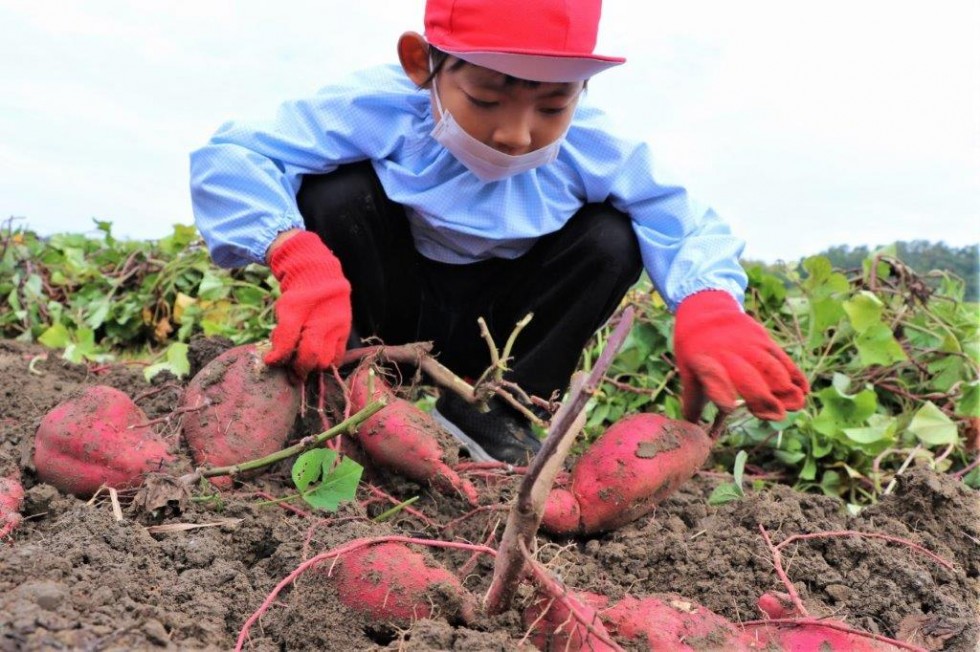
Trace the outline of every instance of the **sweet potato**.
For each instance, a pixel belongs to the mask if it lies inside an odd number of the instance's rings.
[[[595,630],[611,639],[600,617],[600,611],[609,601],[605,596],[583,591],[571,591],[563,596],[564,602],[557,600],[552,596],[539,592],[535,599],[523,612],[523,622],[530,632],[529,639],[538,649],[546,652],[570,650],[586,650],[600,652],[617,649],[608,645],[592,633],[578,620],[573,617],[569,606],[574,608]]]
[[[20,508],[24,498],[24,490],[18,479],[13,477],[0,477],[0,540],[9,535],[19,524],[21,520]]]
[[[570,515],[575,511],[568,508],[568,497],[563,495],[548,500],[541,527],[554,534],[586,534],[614,529],[644,516],[674,492],[698,470],[708,456],[712,443],[703,429],[687,422],[672,420],[656,414],[645,413],[628,417],[611,426],[578,460],[572,472],[571,493],[578,504],[580,517],[577,524]]]
[[[342,556],[331,572],[336,584],[340,601],[349,608],[381,622],[393,625],[405,625],[414,620],[439,615],[450,620],[472,621],[475,613],[475,599],[448,570],[429,561],[421,554],[400,543],[387,542],[357,549]]]
[[[43,417],[35,437],[34,464],[39,478],[61,490],[83,497],[91,496],[103,484],[119,489],[136,487],[146,472],[157,470],[174,459],[167,453],[168,445],[146,424],[147,419],[142,410],[123,392],[107,386],[94,386],[86,389],[78,396],[58,405]]]
[[[418,482],[432,485],[439,491],[449,494],[460,494],[471,504],[478,504],[478,494],[472,484],[461,478],[444,462],[444,453],[437,439],[438,425],[430,416],[411,403],[402,399],[391,398],[388,404],[372,416],[359,427],[357,439],[361,447],[374,465]]]
[[[302,396],[302,388],[293,382],[284,369],[264,365],[263,352],[258,346],[249,344],[229,349],[206,365],[188,384],[182,400],[182,408],[186,413],[183,418],[183,433],[196,465],[226,466],[262,457],[282,449],[298,415]],[[224,477],[211,479],[216,486],[229,487],[232,479]]]
[[[352,414],[359,411],[372,401],[377,400],[385,400],[389,401],[396,396],[389,385],[379,373],[371,373],[372,369],[369,365],[361,365],[347,379],[350,395],[350,410]]]
[[[751,638],[747,636],[731,622],[700,605],[674,594],[664,594],[640,599],[627,595],[614,606],[601,612],[601,617],[609,632],[624,642],[644,643],[652,650],[670,650],[680,652],[690,652],[704,650],[723,650],[731,652],[754,649]]]

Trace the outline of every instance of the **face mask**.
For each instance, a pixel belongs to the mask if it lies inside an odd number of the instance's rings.
[[[512,155],[504,153],[483,143],[469,134],[455,122],[451,114],[442,107],[438,93],[435,79],[432,81],[432,91],[440,119],[431,133],[432,137],[453,154],[455,158],[483,182],[491,182],[501,180],[525,172],[551,162],[557,158],[565,134],[554,142],[544,147],[522,155]]]

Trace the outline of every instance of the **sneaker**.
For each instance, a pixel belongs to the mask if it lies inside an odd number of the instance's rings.
[[[529,420],[500,399],[494,398],[489,401],[489,412],[483,413],[454,393],[446,391],[438,400],[432,413],[437,422],[465,446],[475,461],[499,461],[517,465],[527,465],[541,447],[541,443],[533,432]]]

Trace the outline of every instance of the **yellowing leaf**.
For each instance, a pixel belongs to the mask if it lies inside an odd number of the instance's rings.
[[[184,312],[187,308],[197,303],[197,299],[183,293],[178,292],[174,303],[173,312],[173,318],[176,323],[181,323],[181,319]]]

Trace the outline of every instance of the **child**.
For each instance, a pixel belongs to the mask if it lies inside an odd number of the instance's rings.
[[[676,318],[675,352],[683,389],[683,415],[696,422],[707,399],[729,410],[740,395],[757,417],[776,420],[803,406],[808,382],[786,355],[740,307],[746,279],[737,259],[743,246],[713,212],[696,206],[681,187],[663,184],[646,145],[615,134],[584,92],[588,78],[625,60],[594,54],[601,0],[427,0],[424,36],[406,32],[397,43],[400,64],[360,72],[308,99],[288,102],[268,124],[227,123],[190,159],[195,217],[216,264],[228,267],[266,261],[281,285],[268,364],[289,364],[302,376],[335,363],[358,336],[376,336],[388,344],[432,340],[440,361],[461,376],[478,376],[490,362],[476,319],[484,317],[495,342],[504,342],[518,320],[533,312],[533,319],[516,340],[509,379],[531,394],[546,397],[565,388],[589,337],[607,320],[644,267]],[[498,398],[484,414],[447,392],[437,403],[436,415],[476,458],[525,463],[540,447],[525,418]]]

